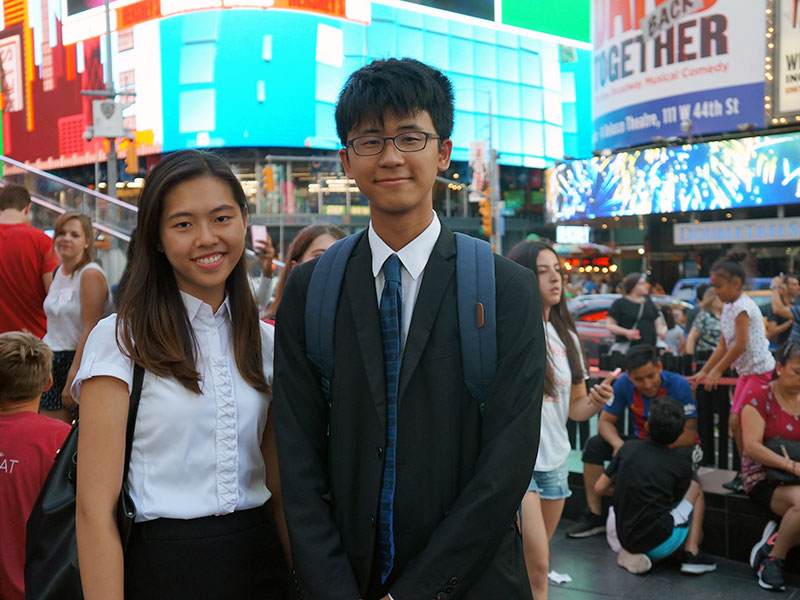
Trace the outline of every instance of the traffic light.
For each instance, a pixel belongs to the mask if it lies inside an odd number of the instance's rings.
[[[493,234],[492,212],[489,198],[482,198],[479,202],[479,207],[478,211],[481,216],[481,233],[485,236],[490,238]]]
[[[262,180],[265,190],[270,191],[274,191],[274,179],[273,170],[272,166],[267,166],[262,169]]]
[[[128,174],[138,174],[138,159],[137,159],[135,143],[130,141],[127,146],[127,152],[125,160],[125,172]]]

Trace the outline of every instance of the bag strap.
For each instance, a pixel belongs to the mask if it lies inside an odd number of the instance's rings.
[[[485,401],[489,387],[495,375],[497,359],[495,272],[494,257],[491,246],[486,242],[465,234],[455,233],[457,266],[457,303],[463,374],[465,383],[471,395],[477,400],[482,417],[485,411]]]
[[[364,234],[364,230],[337,241],[320,256],[312,274],[306,298],[305,315],[306,353],[309,359],[320,373],[323,396],[330,407],[330,386],[333,374],[334,356],[334,339],[335,319],[339,296],[346,266],[353,249]]]
[[[638,313],[637,318],[632,328],[632,329],[636,329],[641,318],[643,314],[644,308],[644,306],[648,299],[644,299],[646,300],[640,304],[639,312]]]
[[[130,402],[127,423],[125,456],[122,485],[125,486],[128,478],[129,465],[131,456],[133,439],[142,388],[144,373],[144,368],[135,363],[132,390],[130,396]]]

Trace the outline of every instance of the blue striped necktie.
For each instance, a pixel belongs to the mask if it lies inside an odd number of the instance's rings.
[[[395,253],[388,257],[383,266],[385,282],[380,302],[380,318],[385,368],[387,408],[386,419],[386,443],[378,517],[378,534],[377,563],[380,568],[381,580],[384,584],[392,569],[395,551],[393,528],[393,502],[395,486],[397,414],[397,401],[401,360],[401,325],[402,303],[400,260]]]

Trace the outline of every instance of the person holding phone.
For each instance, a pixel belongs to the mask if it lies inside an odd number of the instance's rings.
[[[270,302],[273,290],[274,278],[273,262],[275,257],[275,249],[273,245],[266,226],[254,224],[250,226],[250,231],[253,250],[257,259],[261,265],[262,271],[262,276],[259,282],[259,286],[254,291],[259,309],[260,316],[264,316],[266,309]]]
[[[566,500],[571,494],[568,484],[568,457],[571,448],[566,428],[567,420],[584,421],[598,413],[613,396],[612,381],[622,372],[618,368],[599,384],[587,391],[586,363],[573,320],[567,309],[565,289],[558,256],[550,245],[540,241],[524,241],[512,247],[509,258],[537,273],[545,332],[547,353],[541,423],[539,451],[530,485],[522,501],[521,520],[525,559],[533,597],[539,600],[548,598],[549,542],[559,522]]]

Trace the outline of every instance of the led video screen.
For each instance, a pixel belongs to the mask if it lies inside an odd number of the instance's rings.
[[[654,148],[621,153],[558,165],[549,172],[547,190],[547,211],[550,222],[563,222],[604,217],[698,211],[796,203],[800,197],[800,132],[782,135],[732,139],[682,146]]]

